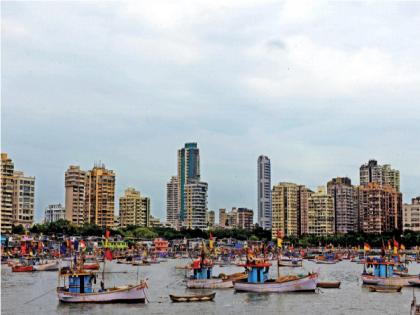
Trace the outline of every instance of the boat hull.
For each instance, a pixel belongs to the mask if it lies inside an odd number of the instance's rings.
[[[363,276],[361,277],[364,285],[365,284],[372,285],[372,284],[385,286],[411,286],[410,281],[417,280],[420,278],[418,276],[406,277],[390,277],[388,278],[371,276],[367,275],[369,276]]]
[[[108,290],[104,292],[86,293],[72,293],[65,291],[61,288],[57,288],[57,295],[60,302],[65,303],[145,303],[146,299],[146,291],[147,289],[145,284],[138,284],[140,285],[124,287],[113,290]]]
[[[100,267],[99,263],[93,263],[91,264],[85,264],[83,265],[83,269],[88,270],[99,270],[100,268]]]
[[[210,293],[212,294],[202,295],[198,295],[182,296],[170,295],[170,298],[172,302],[198,302],[213,301],[214,297],[215,297],[215,293]]]
[[[33,270],[33,266],[29,265],[31,266],[23,266],[17,265],[12,267],[12,272],[32,272]]]
[[[187,280],[187,288],[194,289],[208,289],[227,288],[232,288],[233,286],[233,282],[232,280],[212,279],[195,279],[191,280]]]
[[[59,268],[59,263],[57,262],[52,262],[50,263],[38,265],[34,265],[33,268],[34,271],[57,271]]]
[[[306,277],[286,282],[276,282],[254,283],[242,282],[242,281],[234,283],[234,287],[236,291],[250,292],[269,293],[295,292],[300,291],[312,291],[312,292],[316,290],[318,274],[312,274]]]

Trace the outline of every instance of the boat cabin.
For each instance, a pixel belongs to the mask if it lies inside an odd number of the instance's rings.
[[[269,268],[272,264],[264,262],[262,263],[250,263],[242,265],[244,267],[248,270],[248,275],[247,282],[250,283],[263,283],[267,281],[268,280]]]
[[[212,277],[212,272],[213,264],[209,263],[201,264],[201,260],[197,259],[192,264],[193,275],[193,279],[211,279]]]
[[[82,272],[78,273],[61,273],[61,275],[64,279],[64,290],[71,293],[93,293],[94,289],[93,287],[96,282],[96,275],[92,273]],[[66,277],[68,280],[68,286],[66,286]]]
[[[374,262],[370,263],[373,265],[373,275],[379,277],[386,277],[384,278],[392,277],[393,275],[394,263],[392,262],[382,262],[378,260],[375,259]]]

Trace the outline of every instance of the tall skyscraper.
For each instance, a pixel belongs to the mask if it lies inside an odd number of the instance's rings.
[[[23,172],[19,171],[14,171],[13,176],[13,224],[16,225],[22,224],[23,226],[28,227],[33,224],[34,220],[35,204],[35,177],[25,176]]]
[[[95,224],[101,227],[113,228],[114,224],[114,217],[115,173],[111,170],[107,170],[104,165],[95,165],[93,169],[87,172],[85,200],[85,223]]]
[[[360,185],[366,185],[371,182],[376,183],[383,186],[390,186],[394,188],[398,193],[400,190],[400,175],[398,170],[392,169],[390,165],[386,164],[382,166],[378,164],[377,160],[369,160],[368,164],[363,164],[360,168]]]
[[[80,166],[70,165],[65,174],[65,199],[66,219],[76,226],[80,226],[84,224],[86,188],[87,172],[80,169]]]
[[[121,227],[126,227],[130,225],[145,227],[149,226],[150,214],[150,198],[141,196],[140,192],[130,187],[125,190],[124,196],[119,198],[119,222]]]
[[[200,180],[200,157],[198,148],[197,143],[186,143],[184,147],[178,150],[178,202],[180,221],[184,221],[186,217],[185,186],[190,183],[195,182]]]
[[[167,210],[167,222],[171,223],[174,227],[178,227],[179,217],[178,192],[178,180],[177,176],[172,176],[169,181],[168,181],[166,186],[167,190],[166,206]]]
[[[346,177],[338,177],[333,179],[327,183],[327,189],[328,193],[332,196],[334,201],[335,217],[335,227],[336,233],[341,233],[356,232],[358,229],[358,215],[356,199],[356,192],[354,187],[351,183],[350,179]]]
[[[1,188],[0,192],[1,200],[1,234],[11,232],[12,227],[13,213],[13,181],[14,165],[12,161],[8,156],[7,153],[1,153]]]
[[[271,229],[272,225],[271,218],[272,220],[272,211],[271,188],[271,165],[270,160],[267,156],[261,155],[258,159],[257,163],[258,175],[257,181],[258,197],[258,223],[262,228],[267,229]]]
[[[383,186],[379,183],[371,182],[367,184],[359,186],[357,190],[358,195],[359,227],[360,230],[365,233],[381,233],[394,230],[395,229],[402,230],[402,195],[393,188],[389,186]]]
[[[196,181],[189,180],[189,183],[185,184],[184,189],[185,215],[184,214],[183,226],[190,229],[205,229],[207,226],[206,222],[207,202],[207,195],[208,187],[207,183],[196,180]]]
[[[312,193],[308,200],[309,207],[308,208],[308,234],[314,234],[320,236],[326,235],[330,235],[335,233],[334,211],[334,207],[333,200],[332,196],[327,193],[325,187],[318,187],[318,192]]]
[[[420,232],[420,196],[417,197],[412,199],[412,203],[410,204],[404,204],[403,209],[403,229],[405,230],[409,230],[417,232]]]

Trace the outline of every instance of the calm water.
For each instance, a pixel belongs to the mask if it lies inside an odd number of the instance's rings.
[[[160,264],[148,266],[135,267],[113,263],[108,263],[106,269],[115,272],[122,271],[127,273],[108,273],[105,278],[107,286],[132,283],[136,282],[138,269],[140,278],[148,278],[150,303],[146,304],[107,304],[71,305],[58,303],[55,292],[57,284],[57,272],[21,273],[12,273],[9,267],[3,266],[1,273],[2,282],[1,295],[2,314],[125,314],[257,314],[409,314],[409,309],[412,298],[412,288],[404,288],[402,293],[383,294],[370,292],[361,286],[359,278],[363,266],[345,260],[335,265],[318,265],[312,262],[304,262],[304,269],[309,270],[320,271],[321,279],[328,280],[338,280],[342,282],[340,289],[323,289],[318,293],[259,294],[247,293],[234,293],[234,289],[217,290],[215,302],[193,303],[172,303],[169,298],[170,293],[180,294],[188,292],[200,292],[200,290],[185,290],[184,276],[185,270],[175,270],[174,265],[186,264],[189,260],[171,260]],[[213,274],[243,271],[238,267],[215,267]],[[420,264],[410,264],[410,273],[420,273]],[[297,272],[298,268],[291,270],[287,268],[281,268],[283,274]],[[275,267],[271,271],[273,277],[276,277],[277,271]],[[418,300],[420,300],[420,290],[415,288]]]

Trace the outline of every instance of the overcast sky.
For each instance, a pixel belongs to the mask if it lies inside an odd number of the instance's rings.
[[[313,189],[336,176],[349,176],[357,185],[359,166],[374,157],[382,164],[390,164],[401,171],[401,185],[405,202],[420,194],[420,2],[385,3],[368,1],[363,3],[278,1],[176,1],[108,2],[1,2],[2,16],[1,128],[2,152],[7,152],[15,163],[15,168],[36,177],[36,216],[39,221],[49,203],[64,202],[64,172],[71,163],[88,170],[98,160],[116,172],[117,202],[126,187],[133,186],[152,199],[152,215],[166,217],[166,182],[176,171],[177,150],[186,142],[197,141],[200,147],[202,180],[209,182],[209,209],[237,206],[257,208],[256,158],[261,154],[269,155],[272,163],[272,182],[289,181],[307,185]]]

